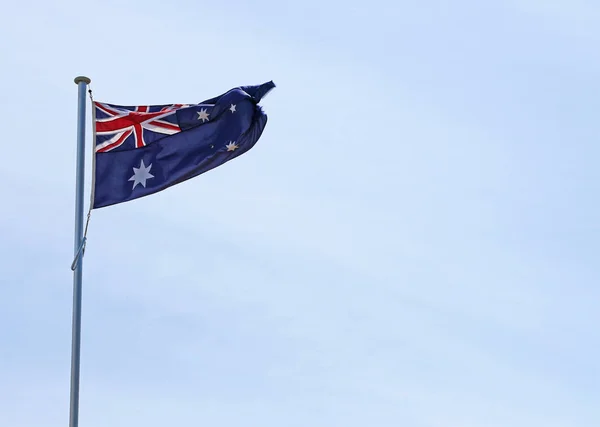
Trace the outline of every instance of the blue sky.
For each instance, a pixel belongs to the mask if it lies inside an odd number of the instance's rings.
[[[591,0],[423,1],[247,1],[44,2],[36,1],[5,5],[0,24],[2,138],[0,243],[0,426],[64,426],[68,424],[76,108],[75,75],[89,75],[96,100],[128,105],[202,101],[237,86],[274,81],[278,86],[261,102],[270,119],[262,138],[249,153],[217,169],[155,195],[93,212],[84,267],[84,304],[80,420],[83,427],[146,425],[292,426],[530,427],[599,426],[600,270],[594,261],[600,248],[598,145],[600,6]],[[86,192],[90,187],[89,150]]]

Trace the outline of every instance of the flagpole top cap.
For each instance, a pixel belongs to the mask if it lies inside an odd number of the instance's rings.
[[[85,84],[89,84],[91,83],[91,79],[87,77],[83,76],[79,76],[74,79],[74,81],[77,85],[78,84],[82,82],[87,83]]]

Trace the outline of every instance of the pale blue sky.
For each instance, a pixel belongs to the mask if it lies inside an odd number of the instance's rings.
[[[600,249],[598,144],[600,4],[591,0],[423,1],[215,1],[46,2],[36,1],[5,4],[0,21],[2,143],[0,233],[0,427],[66,426],[68,422],[76,108],[75,75],[89,75],[96,100],[128,105],[202,101],[236,86],[274,81],[278,86],[261,102],[270,118],[262,138],[249,153],[206,174],[155,195],[93,212],[84,267],[84,305],[80,418],[82,427],[158,426],[363,427],[597,427],[600,423],[599,267],[594,264]]]

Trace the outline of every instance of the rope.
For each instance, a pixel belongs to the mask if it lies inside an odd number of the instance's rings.
[[[88,211],[87,216],[84,233],[83,239],[86,239],[87,237],[87,233],[90,220],[92,210],[91,207],[90,208]],[[85,250],[85,249],[86,248],[82,249]]]
[[[84,235],[83,239],[85,242],[86,238],[89,224],[92,210],[92,201],[90,200],[89,210],[88,210],[86,222],[84,231]],[[88,87],[89,98],[90,98],[92,108],[94,108],[94,103],[92,91],[91,87],[91,83]],[[85,251],[85,243],[84,246],[83,251]]]
[[[79,248],[77,252],[71,265],[71,270],[73,271],[76,269],[80,259],[84,256],[87,240],[87,235],[92,209],[92,205],[91,200],[87,216],[84,230],[84,234]],[[88,86],[88,91],[90,99],[92,103],[92,109],[93,107],[93,99],[92,90],[90,86]]]

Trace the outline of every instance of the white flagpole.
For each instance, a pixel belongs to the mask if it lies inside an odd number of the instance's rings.
[[[80,368],[81,324],[82,280],[82,267],[83,251],[85,243],[83,233],[84,216],[85,140],[86,98],[86,87],[91,81],[88,77],[78,76],[74,80],[78,87],[77,145],[76,170],[76,197],[75,208],[74,261],[72,267],[74,273],[73,278],[73,300],[72,333],[71,371],[70,392],[70,414],[69,427],[78,427],[79,415],[79,390]]]

